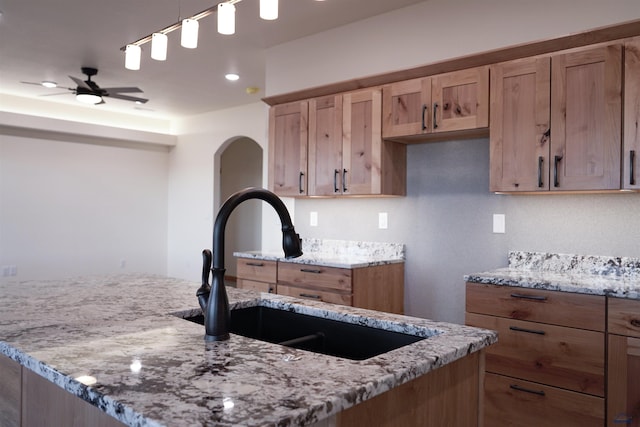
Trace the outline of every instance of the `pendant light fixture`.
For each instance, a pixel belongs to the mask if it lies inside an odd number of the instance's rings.
[[[125,68],[131,70],[139,70],[141,61],[141,46],[134,44],[130,44],[126,46],[125,53]]]
[[[199,24],[197,20],[189,18],[182,20],[181,45],[186,48],[193,49],[197,47],[198,41],[198,34]]]
[[[165,33],[152,33],[151,58],[155,60],[162,61],[166,60],[167,56],[167,51],[168,37]]]
[[[278,0],[260,0],[260,17],[265,20],[276,20],[278,17]]]
[[[218,6],[218,14],[217,25],[218,33],[225,35],[231,35],[235,33],[235,14],[236,8],[234,4],[228,3],[219,3]]]

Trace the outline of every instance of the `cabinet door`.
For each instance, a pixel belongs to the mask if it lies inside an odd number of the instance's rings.
[[[308,106],[307,101],[274,106],[270,109],[269,118],[269,185],[271,190],[281,196],[296,196],[307,195],[307,152],[308,136],[307,132]]]
[[[19,364],[8,357],[0,354],[0,377],[2,384],[0,387],[0,426],[7,427],[16,427],[20,426],[21,408],[21,367]]]
[[[342,168],[342,119],[342,95],[331,95],[309,101],[309,183],[308,194],[312,196],[329,196],[342,193],[341,181],[343,173]]]
[[[382,170],[383,166],[382,151],[382,129],[381,125],[382,113],[381,90],[376,89],[344,94],[343,111],[343,149],[341,190],[344,194],[359,195],[382,194]]]
[[[492,66],[490,71],[491,77],[490,150],[490,191],[532,191],[548,189],[550,113],[550,58],[542,57],[508,62]]]
[[[384,87],[382,104],[383,108],[383,138],[388,138],[417,135],[430,131],[432,114],[430,114],[431,104],[431,78],[421,78],[394,83]]]
[[[489,124],[489,66],[485,66],[438,75],[432,78],[432,98],[433,132],[445,132],[481,128],[486,128]]]
[[[640,381],[637,380],[640,376],[640,339],[610,334],[608,338],[608,376],[607,411],[608,417],[607,426],[616,427],[621,425],[633,427],[640,427]]]
[[[626,44],[625,49],[625,63],[624,86],[625,90],[624,103],[624,126],[623,187],[626,189],[640,189],[640,85],[640,37]]]
[[[552,57],[551,149],[552,175],[551,190],[595,190],[620,189],[621,129],[621,106],[622,50],[620,44],[591,48]]]

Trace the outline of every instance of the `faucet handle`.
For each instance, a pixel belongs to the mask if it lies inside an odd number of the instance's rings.
[[[204,312],[207,305],[210,292],[211,288],[209,284],[209,274],[211,269],[212,261],[212,252],[208,249],[204,249],[202,253],[203,259],[202,280],[201,287],[197,290],[196,294],[198,298],[199,304]]]

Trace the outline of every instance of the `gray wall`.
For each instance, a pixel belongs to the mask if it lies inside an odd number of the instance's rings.
[[[508,250],[524,250],[640,257],[640,194],[633,193],[594,195],[545,195],[523,196],[497,195],[489,192],[489,139],[481,139],[412,145],[408,146],[407,182],[407,198],[360,199],[301,199],[296,202],[295,225],[302,237],[309,237],[405,243],[406,252],[405,277],[405,312],[410,315],[460,323],[464,322],[464,274],[506,266]],[[492,233],[492,216],[495,212],[506,214],[506,234]],[[389,228],[383,231],[377,228],[378,212],[389,212]],[[318,212],[318,227],[309,227],[309,214],[312,210]]]

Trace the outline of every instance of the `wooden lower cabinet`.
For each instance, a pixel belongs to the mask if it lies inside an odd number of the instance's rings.
[[[0,426],[9,427],[124,427],[122,423],[92,405],[73,395],[44,378],[29,370],[23,368],[16,362],[5,356],[0,355]]]
[[[482,370],[483,352],[477,352],[456,361],[346,410],[337,414],[336,427],[358,427],[365,426],[388,427],[476,427],[481,426],[480,411],[480,404],[482,385]]]
[[[488,427],[508,426],[515,427],[540,427],[544,426],[573,427],[602,427],[604,416],[604,402],[603,398],[544,385],[487,372],[485,378],[484,413],[484,425]]]
[[[404,262],[357,268],[342,268],[328,267],[320,265],[273,261],[264,261],[238,257],[238,288],[248,289],[331,303],[394,313],[402,314],[404,306]]]

